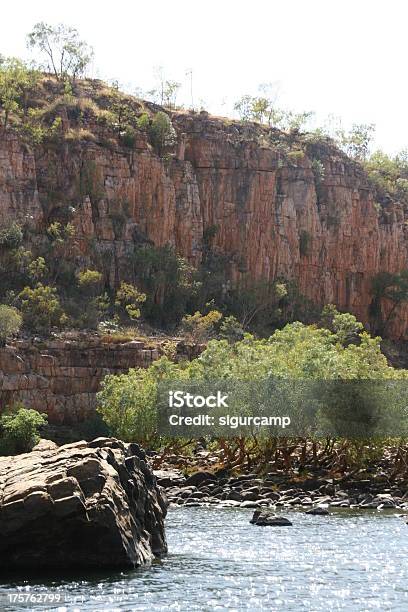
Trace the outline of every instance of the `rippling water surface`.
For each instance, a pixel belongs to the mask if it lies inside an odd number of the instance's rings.
[[[2,610],[27,610],[27,607],[4,605],[4,593],[19,590],[37,594],[49,589],[66,595],[67,601],[77,598],[77,606],[69,602],[58,610],[166,610],[199,611],[228,609],[235,610],[283,610],[287,611],[370,610],[408,611],[408,527],[403,519],[394,515],[375,512],[340,512],[329,517],[308,516],[299,512],[284,512],[293,522],[293,527],[257,527],[249,524],[252,510],[191,507],[171,509],[166,520],[169,556],[153,566],[126,573],[74,576],[55,579],[18,580],[1,585],[0,593],[3,597]]]

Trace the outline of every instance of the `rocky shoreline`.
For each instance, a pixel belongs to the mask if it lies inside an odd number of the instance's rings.
[[[255,473],[250,473],[232,476],[222,471],[218,473],[207,471],[197,471],[186,477],[181,470],[166,468],[154,471],[158,482],[164,488],[171,506],[209,506],[251,508],[274,508],[278,509],[303,508],[307,511],[322,508],[378,509],[376,510],[395,509],[408,512],[408,487],[406,482],[390,483],[384,479],[350,479],[342,482],[329,478],[309,478],[302,481],[292,481],[281,474],[272,472],[261,476]]]
[[[223,468],[204,468],[198,459],[187,471],[163,462],[160,469],[153,470],[150,464],[158,458],[156,453],[143,451],[137,444],[125,443],[113,438],[99,438],[89,442],[82,441],[58,447],[52,442],[44,440],[30,453],[0,459],[0,567],[10,569],[101,567],[133,568],[148,563],[167,552],[164,524],[167,507],[209,507],[254,509],[251,524],[259,526],[284,526],[293,524],[281,514],[289,509],[300,510],[311,515],[326,516],[335,508],[394,510],[408,515],[408,483],[401,477],[397,480],[378,470],[369,476],[366,471],[336,479],[321,474],[301,476],[280,471],[241,473]]]

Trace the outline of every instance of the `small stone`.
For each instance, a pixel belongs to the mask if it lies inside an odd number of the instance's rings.
[[[256,510],[250,522],[258,526],[292,526],[292,522],[288,519],[282,516],[277,515],[269,511],[261,510]]]
[[[305,514],[321,516],[325,516],[329,515],[329,513],[328,509],[320,506],[317,506],[306,511]]]

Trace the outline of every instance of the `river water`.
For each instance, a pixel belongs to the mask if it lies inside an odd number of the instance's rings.
[[[315,611],[349,610],[357,611],[383,610],[408,611],[408,527],[404,519],[393,514],[374,511],[339,511],[330,516],[312,516],[299,512],[284,512],[293,522],[293,527],[259,527],[248,524],[253,512],[247,509],[229,508],[180,507],[169,510],[166,522],[169,553],[163,560],[149,567],[121,573],[32,579],[28,581],[20,580],[0,584],[1,610],[26,610],[32,608],[19,605],[6,605],[5,594],[19,590],[23,593],[36,594],[51,591],[65,597],[66,603],[58,607],[40,606],[34,609],[85,610],[132,610],[161,611],[254,610]]]

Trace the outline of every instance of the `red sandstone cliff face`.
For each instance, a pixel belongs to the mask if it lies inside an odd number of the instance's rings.
[[[83,334],[63,339],[51,339],[46,342],[37,340],[16,342],[11,346],[0,348],[0,413],[8,406],[20,402],[26,406],[48,414],[50,424],[69,425],[82,422],[95,416],[96,394],[104,377],[109,374],[119,374],[137,367],[147,368],[163,354],[160,343],[153,347],[136,340],[122,343],[108,344],[98,335]],[[180,341],[176,347],[176,360],[191,359],[198,356],[203,349],[203,345],[187,345]]]
[[[108,266],[108,280],[113,286],[126,271],[126,254],[141,235],[158,245],[171,244],[194,264],[200,262],[205,228],[217,226],[214,245],[233,259],[231,274],[235,279],[246,272],[255,278],[283,277],[296,280],[301,292],[319,304],[333,302],[341,309],[352,311],[362,322],[369,323],[370,288],[372,277],[380,271],[398,272],[408,267],[408,233],[407,216],[400,204],[393,204],[379,214],[363,170],[334,149],[316,151],[310,146],[307,155],[293,157],[262,141],[254,127],[231,124],[203,115],[174,114],[173,123],[179,136],[175,155],[166,162],[157,157],[141,133],[133,150],[106,144],[95,126],[96,140],[38,149],[35,153],[10,134],[0,136],[0,213],[2,221],[18,218],[40,235],[51,220],[63,218],[69,204],[77,232],[76,248],[78,260],[88,265],[97,253]],[[405,339],[407,335],[408,310],[404,308],[398,311],[388,331],[392,337]],[[317,155],[324,165],[324,177],[321,184],[317,183],[311,163]]]

